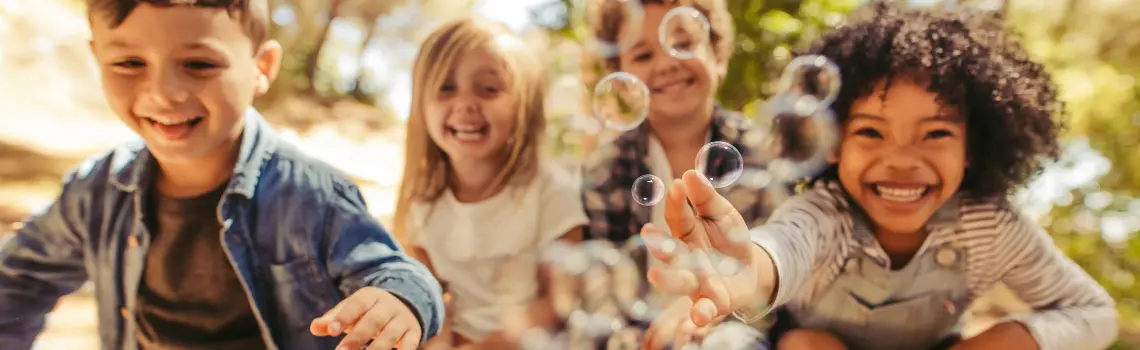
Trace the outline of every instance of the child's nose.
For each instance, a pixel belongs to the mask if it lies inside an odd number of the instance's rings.
[[[477,98],[473,96],[465,96],[456,100],[456,104],[454,107],[454,112],[458,114],[473,114],[477,112],[479,104]]]
[[[187,101],[191,95],[190,90],[182,78],[179,77],[177,72],[161,72],[151,75],[149,89],[145,92],[150,98],[164,106],[176,106]]]
[[[881,163],[893,171],[900,171],[907,172],[916,170],[921,165],[922,161],[918,155],[912,147],[897,147],[892,151],[886,152]]]

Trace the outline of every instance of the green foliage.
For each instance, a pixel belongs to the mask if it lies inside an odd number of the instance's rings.
[[[1044,7],[1039,2],[1019,1],[1009,4],[1008,22],[1024,35],[1024,42],[1034,57],[1043,60],[1059,84],[1069,111],[1069,138],[1087,138],[1090,146],[1111,162],[1112,168],[1094,183],[1071,191],[1070,196],[1054,206],[1045,225],[1061,248],[1096,279],[1117,301],[1122,329],[1121,337],[1113,349],[1140,349],[1140,280],[1140,240],[1135,233],[1140,227],[1140,157],[1136,150],[1140,120],[1140,87],[1135,80],[1140,74],[1140,63],[1134,59],[1140,54],[1140,16],[1140,3],[1132,2],[1065,0]],[[1127,232],[1130,238],[1107,241],[1102,233],[1109,230]]]
[[[1140,60],[1140,16],[1140,2],[1097,0],[1064,0],[1046,3],[1034,0],[1008,1],[1001,7],[1011,28],[1021,33],[1031,56],[1044,62],[1060,86],[1069,111],[1069,138],[1086,137],[1091,147],[1112,162],[1112,169],[1093,184],[1071,190],[1071,200],[1056,203],[1043,224],[1063,250],[1105,287],[1118,303],[1122,329],[1121,338],[1112,349],[1140,349],[1140,254],[1140,239],[1134,234],[1122,242],[1111,242],[1103,238],[1101,230],[1124,220],[1127,232],[1140,230],[1140,154],[1135,151],[1140,139]],[[859,0],[726,0],[736,26],[735,50],[717,98],[722,105],[752,115],[757,102],[773,94],[773,82],[794,51],[834,25],[859,4]],[[572,0],[553,0],[550,4],[535,11],[536,21],[547,28],[551,36],[581,43],[585,32],[567,21]],[[588,89],[598,77],[583,77],[582,82]],[[555,130],[550,133],[564,140],[567,130]],[[565,120],[552,123],[552,130],[567,125]],[[594,72],[602,72],[600,62],[595,62]],[[575,149],[562,144],[564,152]],[[1104,205],[1105,193],[1112,199]],[[959,1],[966,6],[972,1]]]
[[[753,116],[754,103],[774,94],[773,83],[785,64],[790,60],[792,52],[807,44],[822,32],[839,23],[843,16],[857,6],[858,0],[758,1],[728,0],[727,4],[736,28],[735,49],[729,64],[728,70],[718,95],[719,102],[727,108],[743,111]]]

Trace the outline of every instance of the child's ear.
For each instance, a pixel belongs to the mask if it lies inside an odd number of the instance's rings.
[[[725,57],[716,59],[716,72],[721,80],[723,81],[727,75],[728,64],[729,58]]]
[[[276,40],[268,40],[259,47],[257,57],[257,63],[256,90],[257,96],[261,96],[268,92],[270,85],[275,79],[280,69],[282,57],[282,47]]]

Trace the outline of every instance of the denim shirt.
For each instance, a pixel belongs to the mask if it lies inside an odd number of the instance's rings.
[[[312,336],[309,323],[364,286],[383,288],[404,301],[418,318],[426,340],[438,332],[444,318],[441,287],[425,267],[406,255],[391,236],[371,217],[356,185],[344,174],[304,154],[280,138],[257,112],[251,109],[245,115],[245,123],[237,165],[216,213],[223,227],[219,238],[245,289],[267,345],[277,349],[333,349],[341,338]],[[89,279],[94,282],[102,349],[136,349],[136,299],[150,236],[142,220],[142,203],[158,168],[141,141],[84,162],[65,178],[61,195],[44,211],[32,216],[21,229],[0,244],[0,350],[28,349],[45,325],[45,315],[51,311],[59,298],[76,290]]]

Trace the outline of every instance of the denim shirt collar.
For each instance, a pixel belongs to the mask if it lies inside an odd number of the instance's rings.
[[[272,156],[277,147],[278,137],[271,127],[257,110],[251,107],[245,111],[243,116],[244,122],[238,159],[234,167],[234,173],[226,190],[227,194],[233,193],[241,195],[247,198],[252,198],[263,166],[268,159]],[[143,142],[139,142],[127,146],[129,151],[136,156],[119,159],[123,164],[111,167],[117,172],[111,177],[111,183],[122,191],[133,192],[137,190],[140,185],[146,186],[154,175],[153,171],[156,167],[153,158]]]

